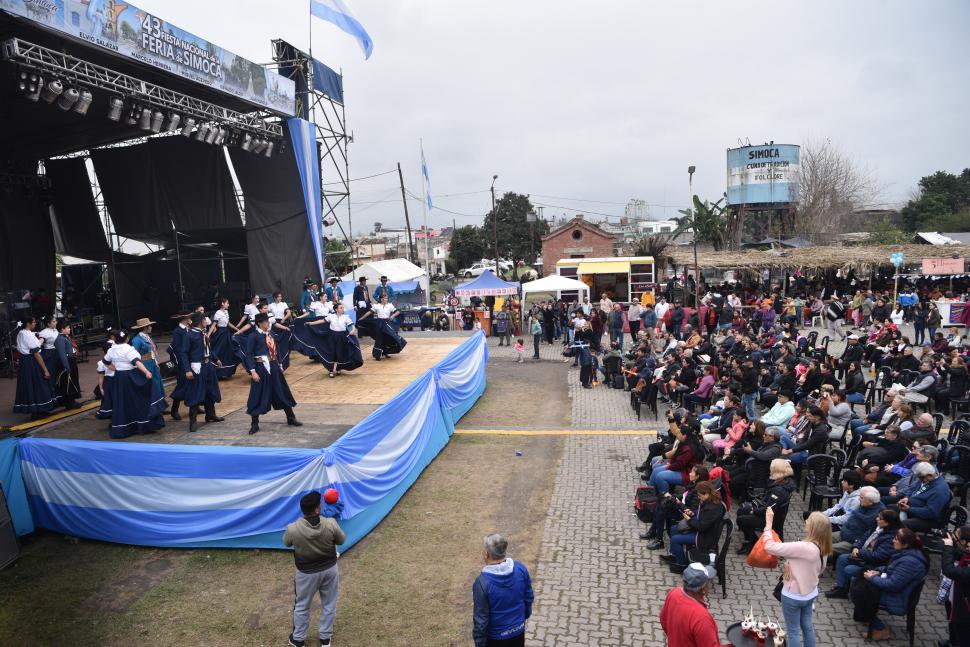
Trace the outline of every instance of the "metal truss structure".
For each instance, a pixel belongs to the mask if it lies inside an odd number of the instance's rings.
[[[273,65],[278,73],[289,78],[299,77],[296,101],[296,113],[308,119],[314,126],[318,145],[324,225],[335,224],[339,229],[349,249],[354,250],[351,215],[348,146],[353,137],[347,133],[345,105],[330,96],[314,89],[312,58],[283,40],[277,39],[272,41],[273,49]],[[338,209],[346,204],[347,224],[346,230],[337,216]],[[301,92],[300,87],[305,83],[306,92]]]
[[[54,76],[96,89],[100,89],[115,93],[130,101],[172,111],[204,121],[215,122],[222,126],[241,132],[247,132],[259,137],[283,141],[283,125],[273,113],[262,111],[242,113],[147,82],[133,77],[18,38],[12,38],[3,42],[0,51],[2,58],[37,72]]]

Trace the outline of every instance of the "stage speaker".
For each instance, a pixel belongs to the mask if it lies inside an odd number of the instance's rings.
[[[0,488],[0,569],[4,568],[15,561],[19,556],[19,543],[14,529],[12,520],[2,488]]]
[[[176,369],[175,364],[172,360],[163,362],[159,362],[159,369],[162,379],[168,379],[174,377],[176,373]]]

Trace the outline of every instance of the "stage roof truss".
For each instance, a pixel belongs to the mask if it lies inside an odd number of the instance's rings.
[[[233,129],[278,141],[283,141],[283,127],[272,113],[261,111],[242,113],[134,78],[130,76],[18,38],[12,38],[2,42],[2,58],[38,72],[118,94],[125,99],[176,112]]]

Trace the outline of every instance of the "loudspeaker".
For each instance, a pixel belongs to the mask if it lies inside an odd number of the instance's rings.
[[[13,526],[12,520],[2,488],[0,488],[0,569],[4,568],[15,561],[19,556],[19,543],[15,532]]]

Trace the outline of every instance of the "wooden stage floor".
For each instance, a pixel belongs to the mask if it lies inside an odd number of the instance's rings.
[[[226,418],[225,422],[202,424],[203,416],[199,416],[199,427],[197,433],[188,433],[187,411],[182,407],[183,421],[173,421],[166,415],[166,427],[154,434],[135,436],[123,440],[133,442],[315,448],[327,447],[350,428],[403,389],[422,373],[440,361],[465,340],[465,336],[407,337],[408,344],[403,353],[377,362],[370,355],[370,340],[365,337],[363,347],[365,363],[361,368],[330,379],[321,365],[295,352],[286,376],[298,405],[295,411],[304,427],[287,427],[283,413],[273,411],[261,417],[259,433],[249,436],[250,419],[245,412],[250,379],[240,368],[232,379],[220,382],[222,401],[216,408],[218,414]],[[89,412],[34,429],[29,435],[39,437],[96,440],[108,440],[107,421],[98,420]]]

